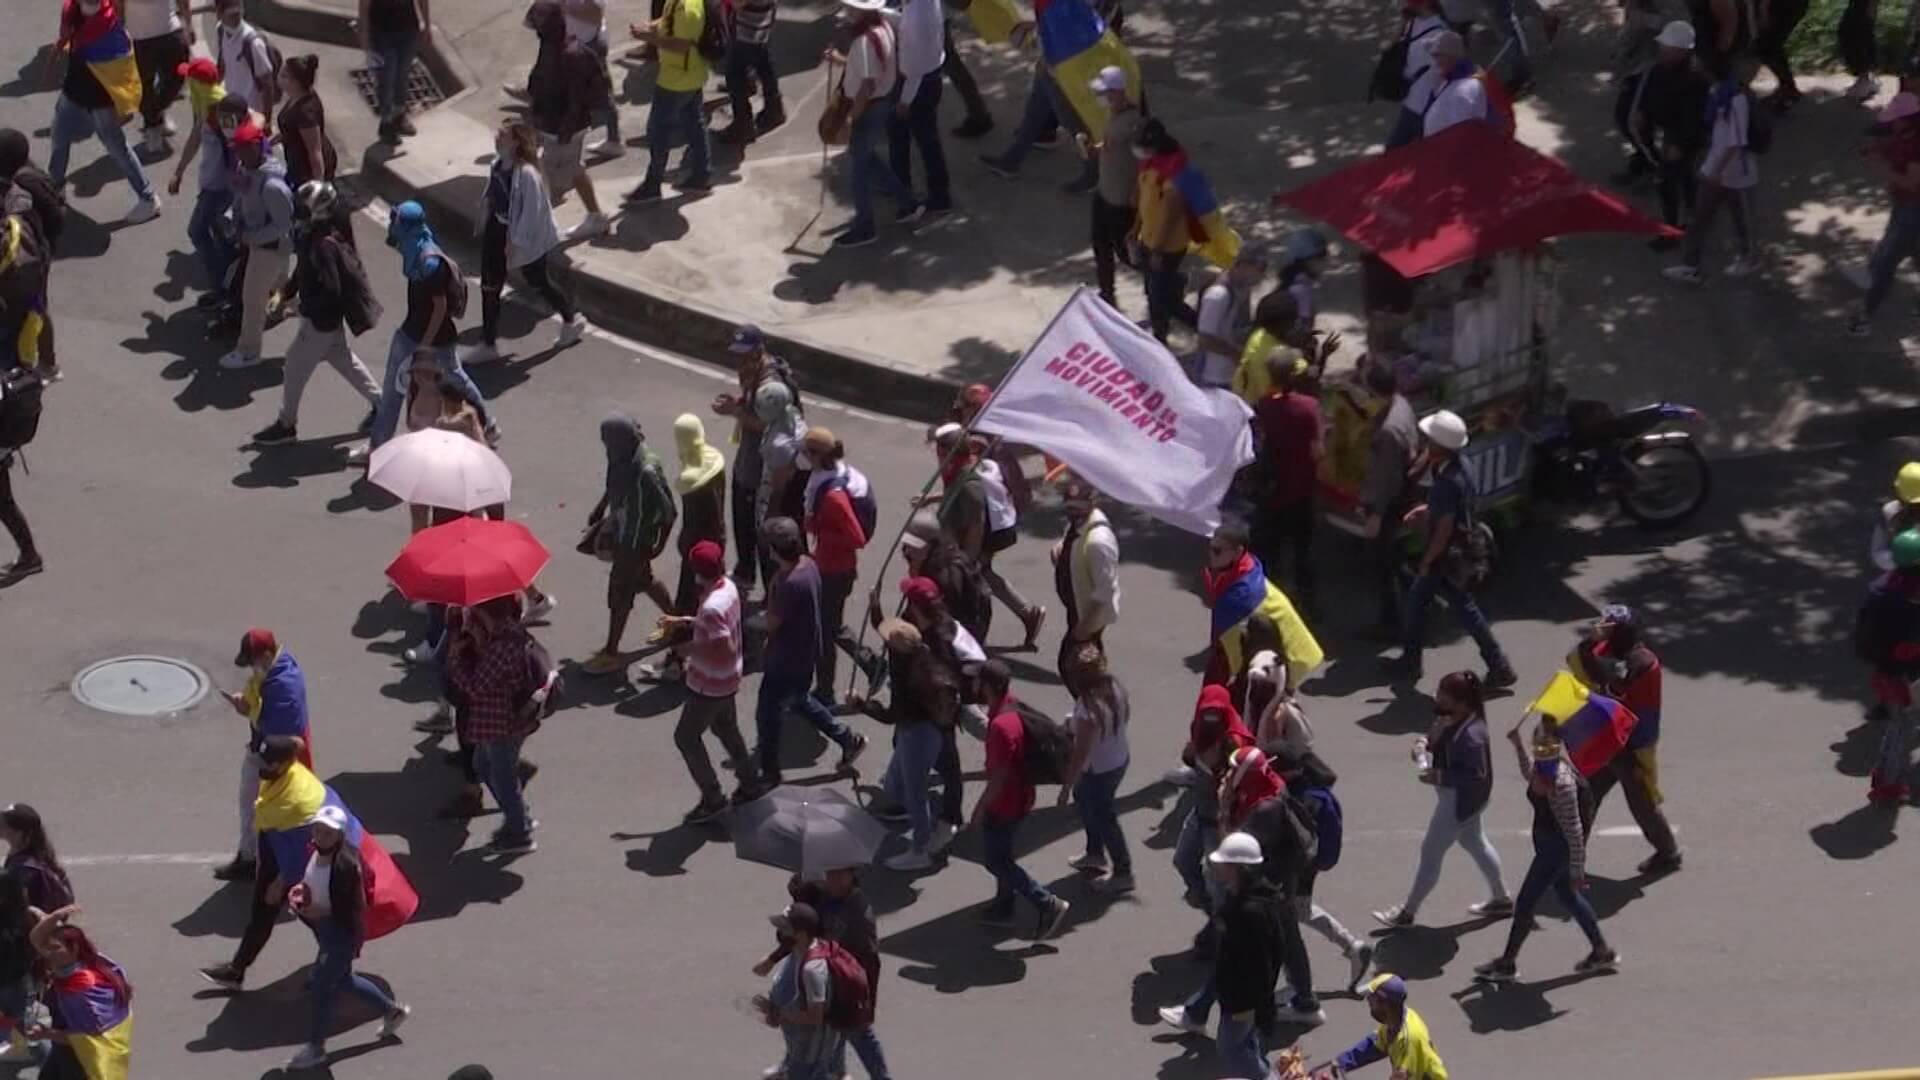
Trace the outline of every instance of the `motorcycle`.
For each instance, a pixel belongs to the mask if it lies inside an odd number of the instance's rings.
[[[1689,432],[1669,429],[1668,425],[1696,423],[1704,418],[1697,408],[1665,401],[1618,412],[1604,402],[1574,400],[1533,434],[1535,462],[1531,489],[1537,498],[1586,503],[1610,497],[1630,517],[1646,528],[1667,528],[1687,519],[1703,506],[1712,490],[1709,465]]]

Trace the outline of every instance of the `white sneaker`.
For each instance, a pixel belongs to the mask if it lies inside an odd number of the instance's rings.
[[[370,458],[371,448],[370,442],[360,442],[349,448],[346,459],[349,464],[358,465],[366,464]]]
[[[935,824],[929,843],[929,851],[936,854],[944,852],[952,843],[955,835],[954,826],[948,822],[942,821]]]
[[[285,1067],[290,1070],[303,1070],[317,1068],[324,1065],[327,1059],[327,1053],[323,1044],[310,1043],[305,1045],[291,1058],[287,1062]]]
[[[383,1039],[390,1039],[396,1037],[398,1030],[410,1017],[411,1011],[410,1006],[403,1004],[396,1004],[394,1010],[386,1015],[378,1036]]]
[[[459,359],[463,366],[492,363],[501,360],[501,355],[495,345],[483,343],[460,350]]]
[[[138,200],[123,217],[123,223],[130,225],[138,225],[152,220],[160,216],[162,202],[156,194],[147,198]]]
[[[1874,97],[1878,91],[1878,82],[1871,74],[1862,74],[1844,92],[1846,97],[1851,100],[1864,102]]]
[[[931,868],[935,862],[925,850],[912,849],[883,860],[883,864],[887,869],[903,872],[915,872]]]
[[[1724,272],[1730,277],[1741,277],[1752,273],[1757,267],[1755,260],[1748,256],[1740,256],[1729,262]]]
[[[1703,280],[1703,274],[1695,267],[1683,264],[1668,267],[1662,270],[1663,276],[1674,281],[1691,284],[1700,284]]]
[[[584,317],[577,313],[572,318],[563,322],[556,339],[556,347],[567,347],[577,343],[582,339],[586,326]]]
[[[170,137],[177,135],[178,130],[174,122],[170,116],[163,116],[160,127],[165,136]]]
[[[1192,1019],[1184,1006],[1171,1006],[1158,1009],[1158,1014],[1163,1023],[1178,1030],[1195,1035],[1204,1036],[1208,1033],[1205,1025]]]
[[[569,241],[576,241],[594,238],[605,234],[609,228],[609,220],[604,213],[589,213],[581,222],[568,231],[565,238]]]
[[[232,370],[242,370],[259,365],[262,361],[262,357],[236,349],[220,358],[219,364],[223,369]]]
[[[587,144],[584,148],[586,154],[593,157],[604,159],[614,159],[624,156],[628,150],[622,142],[602,134]]]
[[[557,601],[549,594],[543,594],[528,606],[522,621],[528,623],[538,622],[546,619],[557,607]]]

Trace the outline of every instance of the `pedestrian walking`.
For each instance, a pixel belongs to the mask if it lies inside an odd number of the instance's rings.
[[[48,1041],[30,1042],[25,1035],[31,1010],[36,998],[33,971],[37,958],[29,936],[38,922],[21,877],[9,871],[0,871],[0,1036],[8,1045],[0,1055],[0,1065],[28,1065],[43,1062],[52,1048]]]
[[[1261,872],[1282,902],[1275,909],[1280,935],[1281,963],[1291,989],[1284,1007],[1276,996],[1274,1019],[1282,1023],[1316,1026],[1326,1021],[1313,986],[1310,960],[1300,931],[1301,907],[1298,889],[1312,869],[1314,832],[1303,808],[1296,807],[1285,782],[1258,746],[1238,749],[1229,756],[1220,783],[1221,829],[1245,832],[1259,840],[1263,855]]]
[[[1890,213],[1886,227],[1868,262],[1870,280],[1862,305],[1848,327],[1848,332],[1857,337],[1870,336],[1874,315],[1891,290],[1897,270],[1909,259],[1920,257],[1920,97],[1910,92],[1897,93],[1878,114],[1879,123],[1885,126],[1885,134],[1876,137],[1866,154],[1888,186]]]
[[[1313,750],[1262,741],[1272,765],[1283,780],[1297,810],[1311,813],[1310,822],[1315,840],[1315,856],[1292,892],[1297,922],[1311,927],[1330,942],[1338,946],[1350,965],[1348,990],[1355,993],[1373,964],[1375,945],[1356,936],[1314,899],[1314,889],[1318,876],[1336,867],[1342,854],[1344,834],[1343,808],[1332,790],[1338,776]]]
[[[121,49],[124,54],[110,59],[129,60],[132,49],[121,14],[112,3],[75,0],[63,5],[55,49],[49,54],[50,62],[64,62],[64,72],[50,127],[49,177],[57,190],[66,185],[72,144],[97,136],[106,155],[119,169],[137,199],[121,220],[130,225],[140,224],[159,216],[162,202],[150,183],[141,162],[127,144],[122,122],[137,109],[116,96],[115,91],[127,92],[127,86],[107,86],[91,61],[96,53],[108,54]],[[221,7],[238,9],[240,0],[223,0]],[[132,91],[138,92],[137,70],[130,75],[135,81]]]
[[[1315,390],[1311,366],[1299,356],[1275,356],[1268,361],[1272,390],[1255,408],[1254,425],[1258,433],[1267,484],[1255,511],[1254,542],[1268,580],[1280,583],[1282,555],[1291,548],[1293,591],[1309,614],[1317,612],[1312,546],[1318,511],[1319,468],[1325,457],[1327,428]]]
[[[1362,534],[1369,542],[1370,563],[1381,599],[1371,636],[1386,641],[1404,641],[1401,567],[1404,560],[1401,521],[1414,504],[1415,494],[1410,474],[1420,448],[1420,436],[1414,408],[1399,388],[1399,380],[1390,363],[1367,362],[1361,377],[1376,406],[1360,503],[1363,513]]]
[[[1759,180],[1757,156],[1749,147],[1753,98],[1730,62],[1716,57],[1708,66],[1714,80],[1707,106],[1709,141],[1701,162],[1695,216],[1688,229],[1681,264],[1664,269],[1663,274],[1674,281],[1697,284],[1705,280],[1701,268],[1706,243],[1723,208],[1731,215],[1736,239],[1736,254],[1724,270],[1729,277],[1745,276],[1754,269],[1750,221],[1752,192]]]
[[[943,9],[943,53],[942,73],[953,85],[962,102],[965,112],[964,120],[950,131],[956,137],[966,139],[978,138],[993,129],[994,121],[975,79],[953,39],[951,21]],[[956,0],[943,0],[947,9],[964,10],[967,5]]]
[[[1785,113],[1803,97],[1794,76],[1788,42],[1809,10],[1809,0],[1755,0],[1754,8],[1758,21],[1753,47],[1754,58],[1774,75],[1776,88],[1764,104],[1780,113]]]
[[[900,550],[911,576],[928,578],[936,584],[944,606],[957,622],[976,642],[984,637],[991,609],[992,595],[976,563],[945,537],[933,512],[922,510],[913,514],[901,539]]]
[[[610,46],[605,3],[601,0],[561,0],[569,38],[594,54],[601,66],[603,95],[593,106],[594,118],[605,125],[604,135],[584,147],[587,153],[598,158],[611,159],[624,156],[626,149],[620,130],[617,96],[608,65]]]
[[[1422,118],[1423,137],[1430,138],[1460,123],[1491,120],[1493,116],[1482,72],[1470,59],[1464,39],[1459,33],[1449,30],[1434,35],[1428,47],[1438,78],[1433,97]]]
[[[1920,525],[1920,461],[1911,461],[1902,465],[1897,472],[1893,487],[1893,498],[1882,503],[1879,508],[1870,542],[1869,554],[1872,564],[1883,573],[1895,569],[1891,544],[1892,538],[1902,532]]]
[[[319,1068],[327,1063],[326,1039],[331,1032],[336,997],[347,991],[381,1011],[380,1040],[392,1040],[412,1011],[372,981],[352,969],[367,939],[367,873],[359,852],[347,839],[349,817],[340,805],[321,806],[310,821],[312,848],[300,882],[288,890],[288,906],[313,932],[318,950],[312,970],[310,1039],[287,1063],[288,1070]]]
[[[640,424],[626,413],[613,413],[601,421],[600,434],[607,462],[604,494],[588,518],[590,548],[610,565],[607,595],[609,617],[605,644],[581,665],[588,674],[604,675],[625,669],[621,644],[636,598],[644,592],[665,615],[678,613],[664,583],[655,576],[652,563],[664,552],[679,512],[659,458],[647,445]]]
[[[1015,897],[1025,898],[1038,912],[1035,940],[1050,939],[1062,929],[1072,904],[1042,887],[1014,860],[1018,827],[1033,810],[1036,799],[1035,784],[1027,769],[1027,733],[1011,688],[1011,671],[1003,661],[991,660],[980,666],[975,700],[988,707],[990,718],[986,738],[986,787],[976,803],[969,824],[981,833],[984,850],[983,864],[996,880],[995,898],[978,912],[981,923],[990,926],[1012,926],[1016,917]]]
[[[1879,66],[1877,62],[1877,0],[1849,0],[1836,27],[1837,49],[1848,73],[1856,78],[1844,93],[1848,99],[1865,102],[1879,92],[1875,72]]]
[[[800,525],[791,518],[773,517],[765,523],[762,536],[778,567],[768,589],[766,645],[755,716],[759,770],[762,781],[771,788],[781,783],[780,732],[785,713],[797,710],[819,733],[842,748],[837,769],[850,770],[867,747],[867,737],[851,730],[810,692],[817,673],[819,651],[832,645],[821,640],[821,573],[816,561],[807,554]]]
[[[1084,854],[1069,864],[1086,875],[1108,875],[1095,883],[1095,891],[1108,896],[1125,895],[1136,888],[1132,863],[1116,800],[1130,761],[1128,730],[1130,703],[1126,689],[1109,669],[1105,652],[1088,642],[1072,658],[1072,692],[1075,702],[1069,721],[1074,740],[1067,772],[1062,782],[1058,805],[1076,801],[1086,839]]]
[[[289,277],[293,256],[294,203],[292,189],[287,185],[285,168],[269,154],[266,132],[250,120],[235,131],[230,142],[236,169],[230,178],[234,190],[233,219],[245,260],[239,293],[240,323],[236,347],[220,359],[221,367],[230,370],[250,368],[263,362],[263,335],[278,296]]]
[[[242,760],[239,793],[239,839],[233,859],[213,872],[220,881],[245,881],[255,876],[257,843],[254,810],[260,786],[261,755],[268,738],[284,737],[301,739],[298,757],[310,768],[312,763],[310,722],[305,675],[294,656],[280,645],[272,631],[257,626],[244,633],[233,663],[248,672],[245,688],[224,694],[234,711],[248,720],[249,734]]]
[[[1650,167],[1657,173],[1663,221],[1670,226],[1684,227],[1696,206],[1699,157],[1711,134],[1706,114],[1711,83],[1693,62],[1696,34],[1691,23],[1676,20],[1663,27],[1656,38],[1657,52],[1645,69],[1624,79],[1616,109],[1619,125],[1636,152],[1629,162],[1628,176]],[[1680,242],[1670,237],[1658,237],[1649,244],[1656,251],[1669,250]]]
[[[857,580],[859,552],[867,546],[878,512],[867,476],[846,461],[846,447],[830,429],[812,426],[803,437],[798,470],[807,474],[803,519],[821,575],[821,641],[814,694],[831,705],[836,682],[838,651],[835,644],[844,632],[845,607]]]
[[[280,918],[288,890],[301,882],[311,841],[310,813],[325,800],[326,789],[305,763],[311,759],[304,739],[291,735],[273,735],[263,738],[254,757],[256,798],[247,808],[251,829],[247,862],[251,891],[248,920],[230,961],[199,969],[200,976],[220,989],[238,993],[244,988],[246,974],[270,939]]]
[[[1006,481],[998,463],[981,455],[979,446],[959,424],[950,422],[935,430],[934,446],[943,484],[939,513],[942,530],[957,547],[973,559],[994,597],[1015,614],[1023,626],[1022,649],[1034,648],[1046,614],[1044,606],[1031,603],[993,567],[994,558],[1018,541],[1018,515]]]
[[[1232,266],[1201,291],[1196,316],[1199,349],[1197,365],[1192,371],[1196,382],[1206,387],[1230,390],[1239,359],[1253,328],[1252,295],[1268,272],[1268,262],[1264,251],[1247,245],[1237,253]]]
[[[757,999],[770,1024],[781,1029],[786,1046],[779,1074],[784,1080],[828,1080],[828,1070],[842,1051],[843,1035],[827,1022],[827,1011],[832,1002],[833,979],[827,956],[815,946],[822,940],[823,928],[821,917],[812,905],[795,901],[770,919],[789,949],[787,958],[779,964],[767,995]]]
[[[1197,328],[1198,313],[1184,298],[1187,278],[1181,267],[1194,240],[1187,202],[1173,180],[1187,165],[1186,151],[1158,119],[1149,119],[1139,127],[1133,142],[1133,155],[1141,163],[1137,184],[1135,229],[1132,238],[1135,260],[1145,276],[1150,328],[1155,338],[1165,344],[1174,319]]]
[[[827,868],[820,883],[808,888],[806,901],[814,907],[822,921],[822,936],[840,945],[858,961],[866,973],[870,1009],[877,1001],[877,984],[881,970],[876,917],[860,883],[858,869],[851,867]],[[834,1055],[827,1075],[834,1077],[848,1076],[845,1057],[847,1048],[852,1048],[871,1080],[892,1080],[881,1045],[871,1022],[844,1033],[842,1044]]]
[[[892,689],[889,706],[871,713],[893,728],[892,754],[882,780],[882,790],[899,816],[911,824],[910,848],[883,861],[886,868],[905,873],[924,871],[935,866],[936,811],[931,802],[929,776],[944,751],[944,739],[958,722],[960,683],[948,665],[937,658],[919,627],[905,619],[891,618],[880,623],[879,632],[887,651],[888,682]]]
[[[1189,739],[1182,752],[1182,766],[1167,775],[1187,790],[1187,808],[1174,849],[1173,862],[1186,887],[1185,902],[1210,914],[1218,908],[1218,882],[1206,875],[1203,857],[1218,843],[1222,835],[1219,779],[1233,753],[1256,744],[1254,734],[1246,727],[1225,686],[1207,685],[1201,690],[1189,730]],[[1195,938],[1196,948],[1211,948],[1215,942],[1215,928],[1209,922]]]
[[[314,180],[333,181],[337,167],[337,153],[327,131],[324,104],[316,88],[319,63],[317,56],[310,54],[287,58],[279,75],[281,105],[276,120],[277,143],[284,152],[287,183],[295,190]]]
[[[603,235],[610,226],[583,162],[586,135],[594,113],[607,94],[605,69],[594,53],[570,37],[562,7],[552,0],[541,0],[528,10],[525,23],[537,34],[539,50],[527,81],[528,101],[527,119],[540,135],[541,161],[549,187],[558,194],[572,189],[579,197],[588,214],[565,237],[574,242]]]
[[[1553,735],[1543,721],[1534,735],[1530,754],[1517,725],[1506,734],[1514,748],[1534,813],[1532,832],[1534,855],[1515,902],[1506,947],[1500,956],[1475,968],[1476,979],[1494,983],[1510,982],[1515,978],[1517,957],[1534,924],[1533,912],[1550,887],[1580,927],[1592,947],[1588,955],[1576,964],[1576,973],[1610,972],[1618,968],[1619,954],[1608,945],[1587,896],[1585,835],[1594,815],[1593,794],[1567,757],[1560,739]]]
[[[680,577],[673,598],[673,610],[682,613],[694,611],[700,589],[689,561],[692,548],[702,541],[710,541],[724,554],[727,542],[726,523],[727,495],[725,454],[707,442],[704,426],[698,416],[684,412],[675,419],[674,430],[681,468],[674,475],[674,488],[680,503],[680,525],[677,543],[681,559]]]
[[[731,107],[732,122],[718,137],[722,143],[743,146],[784,124],[786,116],[771,49],[771,37],[776,25],[777,0],[738,0],[733,7],[732,31],[725,62],[725,85]],[[756,116],[752,110],[751,91],[756,83],[761,93],[762,108]]]
[[[43,911],[51,911],[74,902],[75,894],[66,870],[56,854],[41,815],[33,806],[16,802],[0,811],[0,840],[6,843],[8,850],[3,870],[17,880],[25,891],[30,905]]]
[[[1876,702],[1885,714],[1879,748],[1870,777],[1869,800],[1892,805],[1905,801],[1910,790],[1905,778],[1910,762],[1909,744],[1914,724],[1913,682],[1920,677],[1920,529],[1908,529],[1895,535],[1890,545],[1894,568],[1871,583],[1858,615],[1854,637],[1856,654],[1870,666]]]
[[[1476,575],[1484,572],[1484,552],[1476,552],[1477,491],[1459,456],[1470,440],[1464,420],[1449,410],[1441,410],[1418,421],[1425,450],[1414,468],[1430,474],[1424,517],[1426,540],[1408,572],[1402,655],[1387,665],[1396,677],[1416,682],[1422,675],[1427,609],[1436,597],[1442,598],[1474,639],[1488,670],[1482,681],[1489,690],[1511,687],[1518,679],[1495,636],[1487,618],[1469,589]]]
[[[1203,681],[1230,686],[1237,700],[1244,700],[1251,659],[1264,649],[1273,649],[1285,663],[1284,691],[1291,695],[1325,660],[1324,650],[1286,594],[1275,584],[1251,549],[1252,531],[1243,520],[1226,517],[1210,537],[1202,576],[1204,602],[1209,610],[1210,653]]]
[[[461,736],[474,746],[474,764],[501,809],[505,823],[493,833],[487,850],[496,855],[520,855],[538,850],[534,834],[537,824],[524,797],[524,782],[520,762],[525,739],[539,726],[538,713],[521,708],[520,696],[528,680],[530,639],[521,624],[514,597],[502,597],[471,607],[460,633],[450,639],[445,678],[465,700],[465,709],[457,715]]]
[[[19,217],[31,232],[43,255],[40,272],[28,278],[39,286],[39,294],[29,299],[26,312],[9,312],[7,321],[24,329],[36,317],[41,324],[38,340],[30,336],[0,343],[22,366],[37,367],[49,383],[62,378],[54,348],[54,327],[48,301],[46,270],[55,257],[66,225],[66,203],[64,193],[56,189],[48,175],[32,162],[29,137],[15,129],[0,127],[0,198],[6,201],[7,213]]]
[[[216,26],[212,52],[228,94],[246,102],[250,109],[262,117],[273,117],[278,95],[277,80],[282,63],[266,36],[245,19],[245,0],[215,0]]]
[[[705,0],[670,0],[660,19],[630,27],[634,37],[656,47],[659,67],[647,121],[648,163],[640,185],[624,198],[629,205],[660,201],[671,147],[676,139],[684,139],[683,172],[674,187],[684,192],[704,192],[712,187],[709,135],[700,98],[708,75],[707,60],[698,47],[707,17],[722,18],[720,11],[708,12]]]
[[[941,138],[938,113],[943,88],[944,36],[943,0],[906,0],[897,21],[899,85],[888,127],[889,161],[894,174],[910,199],[899,220],[905,221],[924,216],[937,218],[952,212],[953,206],[947,160]],[[913,195],[912,149],[917,146],[926,172],[926,198],[923,202]]]
[[[1424,118],[1441,83],[1440,71],[1435,65],[1431,51],[1435,36],[1449,30],[1447,21],[1440,12],[1438,0],[1406,0],[1402,5],[1404,18],[1397,42],[1383,52],[1382,66],[1375,76],[1376,90],[1388,81],[1401,92],[1387,97],[1399,100],[1399,107],[1385,143],[1388,150],[1411,143],[1422,136]]]
[[[1284,260],[1277,274],[1278,284],[1294,302],[1297,331],[1312,336],[1319,308],[1318,293],[1329,256],[1329,246],[1324,236],[1314,229],[1302,228],[1289,235],[1285,243]]]
[[[1621,786],[1631,812],[1644,837],[1654,846],[1654,853],[1636,868],[1641,875],[1664,875],[1681,869],[1682,857],[1673,830],[1663,811],[1657,757],[1662,715],[1662,668],[1659,658],[1646,643],[1636,612],[1624,604],[1607,604],[1587,635],[1577,644],[1574,655],[1585,681],[1621,702],[1637,717],[1637,724],[1622,751],[1589,780],[1595,812],[1615,783]]]
[[[347,333],[365,333],[382,312],[373,295],[352,237],[351,224],[332,184],[315,179],[296,191],[295,206],[297,260],[293,277],[294,290],[299,299],[300,326],[286,353],[282,403],[275,422],[252,436],[256,446],[273,446],[297,441],[299,410],[309,378],[322,362],[332,367],[369,405],[360,430],[371,430],[380,396],[378,384],[353,349]]]
[[[1080,150],[1097,168],[1097,182],[1092,198],[1090,234],[1099,294],[1109,306],[1118,308],[1115,279],[1117,262],[1133,267],[1133,257],[1128,242],[1134,226],[1139,164],[1131,151],[1137,131],[1145,116],[1128,92],[1125,72],[1119,67],[1109,66],[1102,69],[1090,85],[1108,111],[1107,126],[1101,140],[1079,139]]]
[[[192,28],[190,0],[121,0],[141,81],[141,108],[144,144],[149,155],[164,153],[168,139],[177,132],[167,113],[180,96],[184,80],[179,68],[192,60],[191,50],[197,36]]]
[[[1475,916],[1494,918],[1510,915],[1514,905],[1504,883],[1499,855],[1486,836],[1483,815],[1492,791],[1491,754],[1484,709],[1484,689],[1480,677],[1463,670],[1443,677],[1434,694],[1435,719],[1422,747],[1416,746],[1415,764],[1422,766],[1418,779],[1435,787],[1435,806],[1423,839],[1414,879],[1405,903],[1373,913],[1375,918],[1392,929],[1415,925],[1420,907],[1439,880],[1442,863],[1449,848],[1458,845],[1471,856],[1487,884],[1490,899],[1469,906]]]
[[[728,352],[737,358],[739,394],[717,394],[711,405],[713,413],[734,419],[733,440],[737,447],[733,463],[730,511],[736,552],[732,576],[746,599],[757,581],[770,584],[773,572],[773,561],[759,541],[759,528],[765,511],[758,501],[765,471],[761,448],[765,429],[756,402],[763,386],[776,381],[787,387],[791,404],[799,408],[799,395],[786,362],[769,351],[764,333],[755,325],[745,323],[735,329]]]
[[[737,587],[724,575],[724,550],[711,539],[696,542],[685,557],[699,591],[692,614],[664,616],[662,623],[677,641],[687,695],[673,739],[700,794],[700,800],[683,818],[685,824],[699,824],[721,815],[729,806],[703,742],[703,735],[710,731],[720,742],[736,775],[735,805],[751,801],[761,792],[752,760],[738,726],[736,701],[743,671],[743,608]]]
[[[1369,983],[1364,997],[1370,1014],[1379,1027],[1335,1059],[1335,1067],[1340,1075],[1382,1060],[1387,1060],[1396,1080],[1448,1080],[1448,1073],[1433,1044],[1424,1020],[1407,1002],[1407,987],[1398,975],[1383,972]]]
[[[39,1076],[72,1080],[125,1080],[130,1074],[132,1023],[132,988],[122,967],[98,950],[86,932],[74,921],[82,914],[79,906],[70,904],[41,916],[29,938],[48,977],[45,994],[52,1025],[27,1030],[29,1041],[50,1041],[53,1048]]]
[[[1210,875],[1220,882],[1220,901],[1212,921],[1219,943],[1208,982],[1183,1005],[1159,1009],[1162,1021],[1183,1032],[1205,1036],[1207,1016],[1217,1001],[1221,1014],[1215,1037],[1216,1052],[1228,1076],[1257,1077],[1266,1072],[1263,1034],[1274,1018],[1273,988],[1280,974],[1282,946],[1277,909],[1282,902],[1260,870],[1265,856],[1259,839],[1247,832],[1232,832],[1206,857]]]
[[[937,854],[947,848],[956,830],[965,826],[963,807],[963,777],[958,750],[956,728],[964,727],[977,738],[986,739],[987,714],[980,704],[972,701],[970,691],[979,666],[989,658],[977,639],[951,615],[937,584],[932,578],[913,577],[902,580],[900,587],[905,605],[901,614],[918,630],[928,646],[930,662],[944,670],[944,683],[961,688],[963,706],[949,722],[937,725],[942,743],[933,765],[942,785],[942,807],[934,825],[930,851]],[[870,621],[877,627],[884,624],[876,597],[870,601]]]
[[[167,185],[169,195],[177,195],[188,167],[198,158],[196,200],[187,225],[188,237],[206,278],[206,290],[195,305],[204,310],[214,310],[232,299],[227,286],[228,271],[237,254],[223,227],[232,202],[230,139],[249,118],[246,103],[238,98],[228,100],[213,62],[200,57],[180,69],[186,78],[193,124]]]
[[[1077,137],[1086,134],[1085,126],[1043,58],[1034,63],[1020,121],[1006,148],[998,155],[981,155],[979,160],[992,173],[1008,180],[1018,175],[1028,154],[1037,147],[1052,147],[1058,144],[1058,128],[1064,122]],[[1096,165],[1089,159],[1083,161],[1078,175],[1062,187],[1066,194],[1084,194],[1093,190],[1097,184]]]
[[[530,125],[507,121],[496,130],[495,155],[482,198],[482,342],[463,358],[463,364],[490,362],[499,358],[498,341],[502,296],[510,271],[517,270],[550,306],[561,325],[552,348],[567,348],[580,340],[587,325],[569,297],[553,282],[548,260],[561,241],[539,165],[538,135]]]
[[[415,135],[418,131],[408,115],[406,92],[414,59],[420,46],[431,41],[430,0],[359,0],[356,27],[362,52],[368,56],[375,73],[375,102],[381,140],[391,145],[398,143],[402,137]]]
[[[1118,578],[1119,552],[1117,537],[1107,516],[1097,506],[1098,494],[1088,482],[1068,472],[1061,476],[1062,505],[1067,521],[1067,532],[1051,551],[1056,592],[1062,604],[1066,627],[1057,656],[1057,668],[1064,682],[1069,658],[1086,642],[1104,649],[1104,631],[1119,619],[1121,592]]]
[[[0,446],[0,522],[16,545],[17,554],[14,560],[0,567],[0,587],[8,586],[44,570],[44,559],[37,545],[30,526],[14,494],[11,473],[18,454],[19,447]],[[15,393],[44,393],[45,380],[29,374],[12,383]],[[8,392],[6,384],[0,384],[0,399]]]
[[[847,104],[847,147],[854,217],[832,243],[835,250],[851,249],[873,243],[878,237],[873,201],[875,185],[884,187],[895,203],[897,223],[912,223],[923,213],[908,185],[878,156],[894,120],[900,58],[898,38],[892,25],[881,15],[886,7],[884,0],[841,0],[842,23],[852,40],[844,53],[829,46],[822,58],[842,72],[835,94]]]

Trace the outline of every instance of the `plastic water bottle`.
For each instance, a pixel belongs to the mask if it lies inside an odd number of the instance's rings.
[[[1433,765],[1433,759],[1428,747],[1428,741],[1424,736],[1416,739],[1413,747],[1412,758],[1419,772],[1424,773],[1430,770]]]

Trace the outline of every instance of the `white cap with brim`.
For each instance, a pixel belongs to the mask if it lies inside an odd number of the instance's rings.
[[[1685,50],[1692,50],[1696,43],[1696,31],[1691,23],[1683,20],[1675,20],[1666,24],[1656,37],[1656,43],[1663,47]]]
[[[344,833],[348,826],[348,819],[344,809],[336,805],[323,805],[309,818],[306,824],[311,825],[324,825],[336,831]]]

